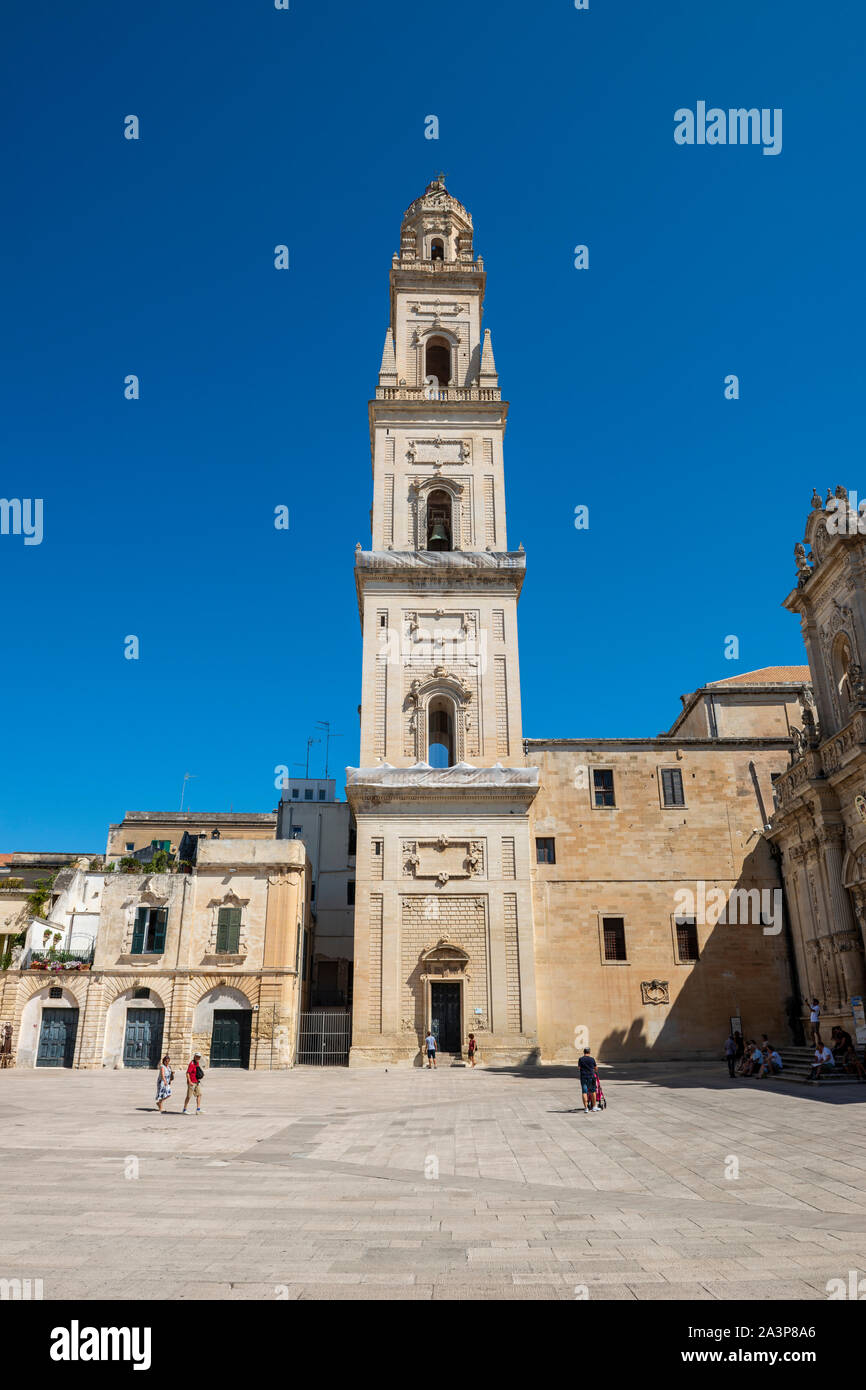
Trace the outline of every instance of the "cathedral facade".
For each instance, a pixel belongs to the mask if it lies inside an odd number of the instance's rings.
[[[604,1059],[717,1054],[730,1027],[767,1031],[787,1043],[801,1008],[782,908],[778,861],[764,835],[777,781],[789,764],[792,722],[810,682],[808,668],[769,668],[707,686],[687,697],[672,728],[655,739],[525,740],[521,729],[517,612],[526,563],[523,550],[508,547],[503,452],[506,417],[489,332],[481,326],[486,273],[474,250],[472,219],[438,177],[407,210],[390,273],[390,315],[375,398],[369,406],[373,475],[372,543],[356,550],[355,577],[363,640],[360,766],[347,769],[347,796],[357,821],[353,1040],[350,1063],[417,1062],[430,1029],[444,1054],[463,1053],[472,1031],[487,1062],[572,1061],[586,1042]],[[736,904],[734,915],[703,910],[712,899]]]
[[[780,852],[793,933],[796,967],[805,994],[821,1003],[826,1030],[838,1023],[866,1042],[864,944],[866,921],[866,599],[866,519],[842,486],[824,500],[814,492],[803,541],[796,544],[797,584],[784,601],[786,609],[799,616],[812,674],[813,696],[796,731],[791,765],[777,783],[778,806],[769,837]]]

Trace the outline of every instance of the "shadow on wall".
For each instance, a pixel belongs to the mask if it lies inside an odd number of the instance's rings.
[[[747,856],[733,890],[727,896],[724,918],[708,928],[706,919],[714,920],[721,904],[712,897],[714,884],[676,885],[691,889],[694,910],[681,916],[695,918],[699,956],[693,963],[681,964],[673,953],[661,980],[640,979],[640,966],[629,967],[640,1015],[608,1031],[601,1042],[593,1041],[600,1061],[651,1061],[667,1059],[721,1059],[733,1017],[741,1020],[744,1039],[767,1033],[775,1046],[788,1046],[798,1041],[797,1028],[800,1004],[795,995],[781,889],[775,862],[763,838]],[[671,912],[680,912],[682,900],[672,898],[676,888],[672,885]],[[641,984],[646,985],[646,1002],[640,1003]]]

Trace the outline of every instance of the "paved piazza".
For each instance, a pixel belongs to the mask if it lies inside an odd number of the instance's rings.
[[[603,1072],[610,1108],[597,1116],[578,1113],[578,1086],[571,1068],[543,1068],[530,1072],[471,1070],[208,1072],[203,1115],[182,1117],[177,1088],[165,1118],[150,1107],[155,1078],[149,1073],[10,1070],[0,1074],[0,1135],[4,1197],[0,1277],[42,1278],[45,1298],[368,1299],[571,1299],[584,1284],[591,1299],[826,1299],[826,1281],[866,1269],[866,1088],[852,1086],[820,1092],[779,1082],[729,1083],[719,1067],[625,1066]],[[734,1159],[740,1177],[726,1178]]]

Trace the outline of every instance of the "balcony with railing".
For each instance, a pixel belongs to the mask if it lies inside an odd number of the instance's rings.
[[[94,955],[94,944],[79,950],[32,950],[25,952],[20,968],[24,970],[33,970],[57,973],[90,969]]]
[[[481,387],[477,386],[457,387],[451,386],[442,388],[395,386],[376,386],[376,399],[390,401],[426,401],[447,403],[474,402],[498,402],[502,401],[501,390],[497,387]]]

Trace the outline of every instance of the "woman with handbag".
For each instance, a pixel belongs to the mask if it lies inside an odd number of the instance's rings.
[[[170,1066],[170,1058],[167,1053],[163,1058],[158,1069],[157,1090],[156,1095],[157,1109],[162,1113],[168,1113],[163,1110],[164,1103],[171,1095],[171,1084],[174,1074]]]

